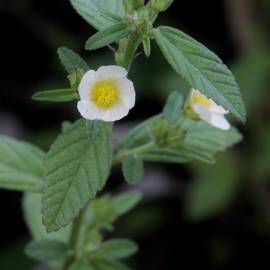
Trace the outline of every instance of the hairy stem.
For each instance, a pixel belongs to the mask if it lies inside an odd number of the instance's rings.
[[[150,143],[145,144],[141,146],[132,149],[126,150],[119,150],[115,155],[113,159],[112,165],[113,167],[117,165],[123,161],[124,159],[130,155],[142,154],[150,150],[155,144],[154,142],[150,142]]]
[[[74,219],[70,235],[69,244],[69,254],[65,261],[63,266],[63,270],[67,270],[74,261],[76,259],[77,249],[77,245],[79,237],[81,225],[83,220],[86,208],[85,208],[80,211],[78,216]]]
[[[126,39],[122,40],[121,40],[119,44],[119,48],[115,55],[115,60],[118,65],[123,67],[129,70],[133,61],[134,57],[135,54],[141,42],[141,39],[139,35],[135,32]]]

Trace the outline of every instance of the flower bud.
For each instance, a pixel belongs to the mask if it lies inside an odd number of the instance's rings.
[[[165,11],[170,7],[174,0],[151,0],[151,4],[152,8],[158,11],[159,12],[163,12]]]
[[[144,0],[124,0],[124,7],[125,9],[128,14],[132,14],[135,10],[137,10],[143,6],[144,4]]]

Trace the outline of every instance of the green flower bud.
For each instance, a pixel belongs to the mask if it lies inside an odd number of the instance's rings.
[[[143,7],[144,3],[144,0],[124,0],[123,4],[124,4],[125,11],[129,14],[131,14],[135,11],[142,7]]]
[[[165,11],[170,7],[174,0],[151,0],[151,7],[159,12],[161,12]]]

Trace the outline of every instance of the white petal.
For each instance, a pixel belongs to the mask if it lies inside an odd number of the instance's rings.
[[[223,106],[218,105],[212,100],[211,99],[211,104],[212,102],[210,110],[213,112],[217,113],[218,114],[227,114],[230,112],[226,110],[222,107]]]
[[[98,74],[99,79],[117,79],[121,78],[126,77],[128,73],[127,70],[122,67],[114,65],[110,66],[104,66],[100,67],[97,71],[97,76]]]
[[[116,81],[119,87],[120,94],[120,98],[121,100],[128,109],[130,109],[134,107],[135,105],[136,95],[134,87],[133,82],[129,80],[127,78],[123,78]]]
[[[93,70],[88,70],[84,75],[79,85],[78,89],[80,97],[82,100],[89,99],[89,94],[92,86],[95,80],[96,76],[96,72]]]
[[[220,129],[227,130],[231,129],[230,128],[230,124],[224,116],[225,115],[213,113],[211,119],[211,121],[212,125]]]
[[[226,118],[225,118],[223,114],[212,112],[208,109],[199,104],[194,104],[193,106],[193,110],[198,114],[201,119],[213,126],[220,129],[226,130],[230,129],[230,125]]]
[[[210,124],[211,124],[211,111],[205,107],[200,104],[197,103],[192,105],[192,109],[193,109],[195,113],[197,113],[200,118],[201,119],[205,121]]]
[[[116,121],[121,119],[128,115],[129,111],[129,110],[124,104],[120,102],[121,103],[119,103],[113,107],[109,109],[108,108],[102,118],[103,121],[110,122]]]
[[[101,120],[103,117],[105,112],[102,110],[101,110],[93,104],[88,102],[88,103],[83,101],[79,101],[77,105],[79,111],[83,118],[90,120]]]

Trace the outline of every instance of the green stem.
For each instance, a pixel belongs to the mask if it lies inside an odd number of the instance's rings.
[[[113,167],[121,163],[124,159],[130,155],[137,155],[142,154],[150,150],[155,144],[154,142],[150,142],[150,143],[145,144],[141,146],[128,150],[121,150],[118,152],[116,154],[113,159],[112,165]]]
[[[141,42],[141,39],[139,35],[135,32],[134,33],[130,35],[127,39],[121,40],[119,44],[119,48],[115,55],[115,60],[118,65],[123,67],[129,70],[134,58],[134,56]]]
[[[69,254],[65,262],[64,263],[63,270],[67,270],[74,261],[76,259],[77,249],[77,245],[80,233],[81,224],[82,224],[86,208],[85,208],[80,211],[78,216],[74,219],[70,235],[69,244]]]

